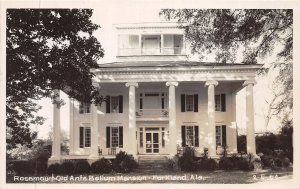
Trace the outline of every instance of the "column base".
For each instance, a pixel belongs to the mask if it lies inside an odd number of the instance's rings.
[[[50,161],[60,161],[62,159],[61,156],[52,156],[47,160]]]

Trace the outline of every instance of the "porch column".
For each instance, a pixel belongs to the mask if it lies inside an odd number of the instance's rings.
[[[69,154],[72,155],[74,154],[74,99],[70,97],[69,98],[69,110],[70,112],[69,117],[70,115],[69,120],[69,126],[70,142],[70,149]]]
[[[169,151],[170,155],[175,155],[177,152],[177,138],[176,119],[176,96],[175,89],[178,85],[178,82],[167,82],[166,85],[167,86],[169,87]]]
[[[132,154],[134,157],[137,153],[137,148],[136,129],[136,107],[135,102],[136,104],[135,93],[135,88],[139,87],[138,86],[138,83],[134,82],[125,83],[126,87],[129,87],[129,105],[128,103],[129,111],[129,122],[128,139],[128,154]]]
[[[247,152],[248,154],[251,153],[255,155],[256,155],[255,132],[254,125],[254,113],[253,94],[253,86],[257,83],[253,80],[248,80],[244,82],[243,86],[246,87],[246,129],[247,147]]]
[[[57,104],[53,103],[53,136],[52,149],[51,160],[60,160],[61,156],[61,139],[60,133],[61,135],[60,122],[60,105],[55,105]],[[60,101],[60,93],[58,89],[54,90],[55,100],[53,101]]]
[[[215,121],[215,86],[219,85],[217,81],[207,81],[204,86],[208,86],[208,129],[207,134],[208,150],[208,154],[210,157],[215,156],[216,156],[216,140]]]
[[[91,151],[90,158],[98,158],[98,118],[97,109],[97,105],[96,105],[92,103],[91,105],[92,119],[91,137]]]

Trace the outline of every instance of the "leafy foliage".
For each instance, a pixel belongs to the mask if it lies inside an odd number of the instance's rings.
[[[185,147],[182,155],[179,159],[178,164],[179,162],[179,167],[180,167],[182,171],[196,171],[199,167],[199,165],[196,159],[195,154],[194,148],[190,147]]]
[[[75,165],[74,174],[86,174],[90,173],[91,169],[91,167],[89,163],[88,164],[87,160],[79,160],[77,161],[76,161]]]
[[[164,15],[166,19],[178,21],[185,30],[186,38],[191,44],[192,52],[198,54],[202,57],[208,54],[214,53],[216,61],[224,63],[232,62],[236,62],[236,53],[239,48],[244,48],[243,56],[244,55],[243,63],[252,64],[257,62],[257,57],[264,57],[270,54],[274,49],[276,44],[283,43],[283,49],[276,55],[282,57],[286,60],[292,60],[293,40],[293,13],[292,9],[208,9],[163,9],[160,13],[160,15]]]
[[[36,114],[40,108],[35,102],[43,97],[50,97],[54,99],[53,89],[63,90],[71,97],[83,101],[89,101],[93,100],[98,103],[102,102],[102,98],[97,90],[92,84],[92,77],[94,76],[90,69],[98,67],[97,60],[103,56],[103,50],[98,40],[91,34],[100,27],[90,21],[93,11],[90,9],[8,9],[6,13],[6,33],[7,37],[6,43],[7,61],[6,65],[7,95],[6,102],[7,120],[7,130],[8,134],[7,141],[7,146],[9,149],[14,148],[18,144],[30,146],[32,140],[36,137],[36,133],[32,132],[28,127],[32,124],[41,125],[44,119]],[[61,105],[61,101],[54,101],[54,103]]]
[[[134,169],[138,167],[138,165],[136,161],[134,160],[133,156],[129,155],[125,152],[124,151],[120,151],[116,156],[115,160],[113,162],[113,169],[117,172],[122,173],[126,173],[130,172]]]
[[[270,70],[278,72],[271,89],[273,93],[272,99],[267,102],[269,107],[266,114],[266,126],[273,115],[281,119],[287,114],[292,114],[293,98],[292,92],[293,86],[293,66],[292,62],[293,56],[293,9],[164,9],[159,13],[168,20],[173,20],[178,22],[180,27],[185,30],[185,37],[189,43],[193,54],[198,55],[200,60],[206,57],[213,57],[217,63],[233,63],[240,62],[246,64],[264,63],[264,59],[276,53],[277,61],[264,66],[260,71],[261,75],[266,75]],[[239,61],[238,57],[243,57]]]
[[[98,160],[97,161],[92,163],[91,168],[91,172],[94,173],[98,174],[103,173],[110,173],[112,170],[112,163],[111,161],[107,159],[101,158],[102,159]]]

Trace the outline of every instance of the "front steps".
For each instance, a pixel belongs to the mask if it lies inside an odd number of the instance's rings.
[[[166,168],[168,165],[168,158],[167,156],[159,155],[142,155],[138,157],[138,165],[139,163],[138,169],[142,170],[146,172],[154,172],[160,170],[166,169]]]

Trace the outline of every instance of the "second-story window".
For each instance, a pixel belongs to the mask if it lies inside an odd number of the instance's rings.
[[[79,112],[80,114],[91,113],[91,104],[90,103],[82,102],[81,101],[79,108]]]
[[[198,94],[182,94],[181,97],[181,112],[198,112]]]
[[[106,113],[123,113],[123,96],[121,95],[117,95],[119,96],[106,96]]]
[[[120,56],[138,55],[140,54],[139,45],[139,36],[137,35],[119,35],[118,54]]]
[[[226,95],[224,94],[219,94],[215,95],[215,111],[219,111],[224,112],[226,111]]]

